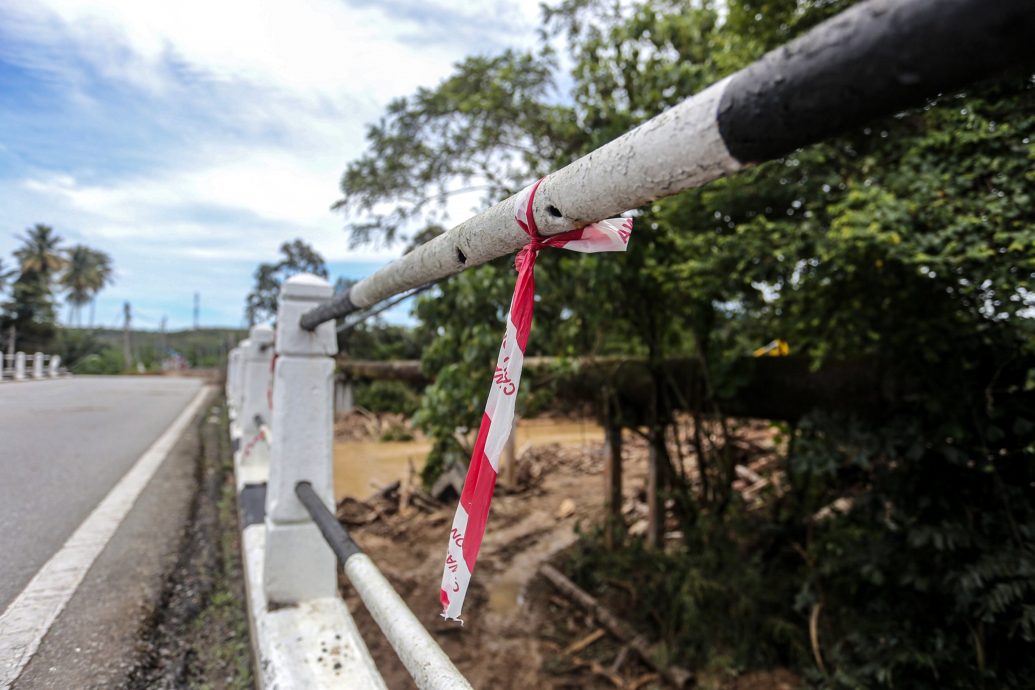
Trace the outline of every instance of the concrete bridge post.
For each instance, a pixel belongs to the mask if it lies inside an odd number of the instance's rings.
[[[48,371],[50,378],[57,378],[59,374],[61,361],[61,357],[58,355],[52,355],[49,362],[49,366]]]
[[[15,357],[14,380],[19,381],[26,379],[26,354],[23,352],[16,352]]]
[[[300,316],[333,295],[332,287],[323,279],[311,274],[301,274],[288,279],[281,289],[277,319],[272,425],[274,432],[266,504],[266,549],[263,581],[268,605],[295,603],[311,599],[337,596],[335,557],[295,493],[295,485],[302,480],[310,482],[318,497],[328,506],[334,505],[332,471],[334,355],[337,349],[334,321],[328,321],[310,332],[300,327]]]
[[[354,386],[351,378],[346,372],[335,378],[334,403],[335,412],[341,413],[351,411],[354,407]]]
[[[244,378],[245,354],[250,347],[251,343],[250,338],[246,338],[238,344],[238,355],[235,367],[235,379],[233,405],[236,411],[236,416],[240,417],[241,411],[244,401]]]
[[[265,465],[268,461],[268,451],[265,443],[251,443],[260,431],[260,426],[255,417],[259,417],[267,425],[271,425],[269,392],[271,381],[271,366],[274,344],[274,333],[272,327],[265,323],[252,327],[247,347],[243,348],[239,368],[240,380],[237,385],[242,391],[242,395],[237,422],[241,427],[243,441],[250,446],[250,452],[240,460],[245,465]]]
[[[238,379],[238,367],[241,350],[240,344],[230,350],[227,357],[227,365],[225,391],[224,390],[227,403],[229,416],[231,420],[235,419],[237,414],[236,401],[236,383]]]
[[[33,378],[38,380],[43,378],[44,374],[44,354],[41,352],[36,352],[33,356],[33,363],[32,374]]]

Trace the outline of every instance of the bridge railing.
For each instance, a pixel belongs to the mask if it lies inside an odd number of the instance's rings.
[[[277,331],[263,324],[252,328],[248,337],[229,355],[226,393],[232,413],[231,432],[235,445],[235,472],[244,525],[244,546],[254,647],[265,687],[326,687],[347,676],[352,688],[384,687],[383,682],[338,593],[335,559],[339,560],[354,589],[420,688],[467,688],[471,687],[370,559],[362,553],[333,515],[333,391],[337,337],[331,321],[310,332],[299,326],[300,315],[331,296],[331,285],[316,276],[300,275],[286,281],[280,294]],[[322,645],[321,629],[334,630],[334,647],[351,650],[330,664],[328,654],[308,655],[306,649],[331,649]]]
[[[992,11],[985,0],[866,0],[571,164],[543,178],[529,209],[542,236],[562,234],[777,157],[880,116],[892,114],[939,94],[1035,60],[1035,4],[1028,0],[999,0]],[[375,582],[380,576],[328,517],[333,502],[332,443],[335,320],[379,305],[388,299],[523,248],[530,238],[515,221],[515,195],[420,246],[333,299],[329,283],[309,274],[288,279],[281,290],[276,331],[261,325],[231,354],[227,393],[234,415],[234,432],[238,443],[251,441],[247,455],[238,450],[238,483],[245,512],[253,521],[245,532],[262,522],[262,557],[248,556],[252,608],[270,616],[319,601],[337,600],[334,560],[336,551],[361,597],[371,610],[393,598]],[[441,652],[424,637],[390,625],[374,614],[404,661],[433,664]],[[463,687],[466,683],[449,663],[446,674],[429,679],[414,673],[422,687]],[[263,663],[276,656],[290,666],[308,653],[294,647],[295,657],[277,656],[277,644],[259,639]],[[376,668],[366,681],[354,675],[353,686],[381,687]],[[261,421],[266,419],[273,434],[263,434]],[[247,508],[251,501],[262,501],[257,510]],[[367,654],[361,639],[353,647]]]
[[[15,381],[36,380],[58,378],[64,371],[61,367],[61,359],[60,355],[37,352],[30,355],[20,351],[13,354],[5,354],[0,357],[0,382],[7,381]]]

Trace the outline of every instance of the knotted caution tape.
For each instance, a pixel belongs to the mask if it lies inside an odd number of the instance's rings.
[[[506,333],[500,349],[488,398],[450,534],[440,593],[444,618],[458,621],[484,534],[499,467],[501,453],[512,431],[517,393],[519,387],[525,351],[532,325],[534,305],[534,266],[539,251],[546,247],[564,248],[584,253],[625,251],[631,234],[633,221],[628,218],[609,219],[575,230],[549,237],[540,237],[532,211],[535,194],[542,180],[519,193],[515,203],[515,214],[518,225],[531,237],[529,243],[518,252],[515,262],[518,275],[506,323]]]

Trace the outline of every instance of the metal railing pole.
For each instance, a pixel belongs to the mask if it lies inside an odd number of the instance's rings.
[[[552,235],[584,226],[730,174],[749,165],[773,159],[877,117],[923,103],[925,99],[1035,60],[1035,2],[1028,0],[942,0],[866,0],[815,27],[802,36],[547,177],[536,191],[532,212],[541,235]],[[351,287],[350,291],[302,316],[301,325],[307,329],[376,304],[391,297],[518,250],[529,240],[515,222],[512,196],[414,250]]]
[[[345,574],[420,690],[467,689],[471,686],[428,632],[372,561],[362,551],[308,482],[302,481],[295,486],[295,492],[342,565]]]

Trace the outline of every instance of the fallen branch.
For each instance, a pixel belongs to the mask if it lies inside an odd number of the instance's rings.
[[[562,652],[563,655],[570,656],[582,651],[604,636],[606,633],[604,629],[598,628],[590,634],[566,647]]]
[[[391,500],[392,494],[398,492],[402,483],[398,480],[383,486],[373,482],[370,483],[373,488],[378,490],[362,501],[365,504],[370,505],[379,500]]]
[[[538,570],[555,588],[564,594],[571,600],[594,615],[607,631],[625,643],[640,656],[642,660],[678,689],[686,686],[692,677],[691,672],[676,666],[664,666],[658,662],[648,641],[641,635],[637,634],[630,625],[615,616],[591,595],[579,587],[555,568],[548,564],[543,564]]]
[[[648,673],[634,680],[632,684],[628,686],[629,690],[636,690],[654,681],[658,680],[658,673]]]
[[[592,673],[607,680],[613,685],[618,688],[624,688],[626,687],[620,676],[604,668],[600,663],[593,660],[588,660],[577,656],[573,656],[572,660],[575,664],[589,668]]]
[[[827,674],[820,647],[818,625],[819,617],[822,607],[822,603],[817,603],[813,605],[810,613],[809,626],[810,639],[812,650],[817,666],[823,675]]]

